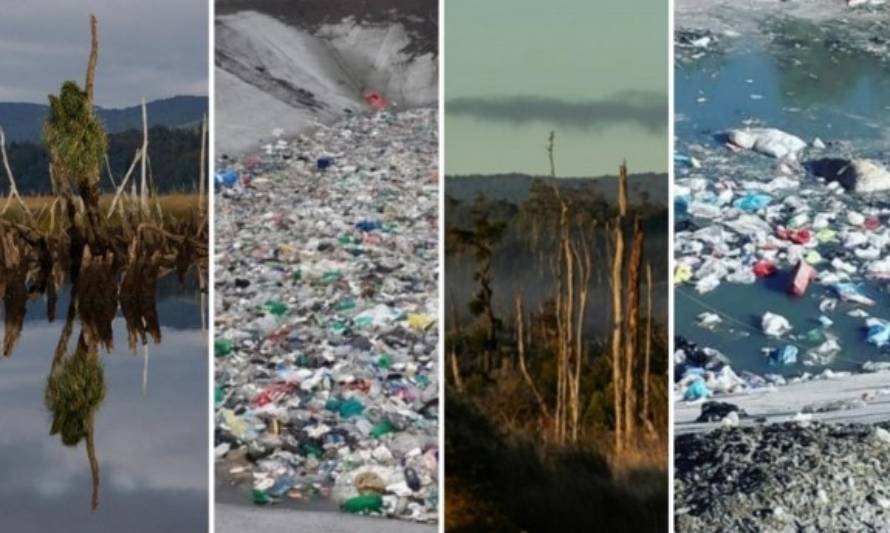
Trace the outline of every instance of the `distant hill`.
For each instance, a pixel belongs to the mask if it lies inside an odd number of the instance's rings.
[[[197,190],[201,141],[199,131],[193,129],[156,126],[149,129],[149,169],[154,177],[157,188],[161,193],[180,192],[192,192]],[[7,150],[19,190],[24,195],[47,194],[51,192],[48,155],[41,143],[29,141],[8,143]],[[142,131],[130,129],[124,132],[108,134],[108,162],[116,181],[124,176],[132,161],[136,150],[142,143]],[[114,190],[107,175],[107,169],[103,168],[100,186],[105,193]],[[6,194],[8,185],[4,173],[0,171],[0,195]]]
[[[200,96],[178,96],[147,103],[148,122],[150,127],[161,126],[172,129],[194,127],[199,125],[208,108],[208,98]],[[41,141],[42,129],[48,110],[48,105],[25,103],[0,103],[0,123],[6,134],[7,142],[20,142],[24,141],[37,142]],[[97,113],[109,133],[117,133],[132,129],[142,129],[141,104],[125,108],[111,109],[97,107]]]
[[[485,175],[464,175],[446,176],[446,195],[464,202],[471,202],[480,194],[493,201],[504,200],[517,205],[525,201],[528,197],[530,188],[533,182],[541,177],[518,173]],[[648,194],[648,201],[652,204],[666,207],[668,196],[668,175],[664,173],[643,173],[628,175],[628,186],[631,203],[639,203],[644,193]],[[562,188],[585,187],[593,186],[609,202],[617,202],[617,176],[599,176],[586,178],[576,177],[558,178]]]

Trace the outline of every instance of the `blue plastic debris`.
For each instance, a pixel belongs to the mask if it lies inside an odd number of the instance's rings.
[[[798,359],[799,349],[795,346],[791,345],[787,345],[779,349],[773,351],[770,355],[773,363],[787,366],[795,364]]]
[[[333,158],[327,157],[322,157],[317,160],[317,168],[320,170],[324,170],[332,166],[334,161]]]
[[[238,170],[233,169],[223,169],[216,172],[215,177],[215,182],[219,185],[227,187],[233,187],[237,183],[239,176]]]
[[[834,284],[834,288],[841,300],[865,305],[875,305],[875,301],[861,293],[859,289],[855,284],[847,282],[843,282]]]
[[[749,193],[733,201],[733,206],[737,208],[750,213],[755,212],[767,206],[772,201],[772,197],[764,194]]]
[[[355,227],[361,231],[368,232],[376,230],[381,228],[382,226],[381,222],[370,220],[364,220],[357,223]]]
[[[283,477],[278,479],[275,483],[273,487],[268,490],[269,494],[277,498],[280,498],[286,495],[295,485],[295,483],[293,479],[287,477]]]
[[[707,387],[705,383],[702,379],[694,379],[689,385],[683,398],[688,401],[692,401],[709,398],[712,394],[711,392]]]
[[[688,199],[682,196],[677,196],[674,200],[674,204],[675,220],[685,220],[688,216],[688,206],[689,204]]]
[[[890,325],[886,322],[875,320],[869,320],[866,334],[867,342],[881,348],[890,343]]]

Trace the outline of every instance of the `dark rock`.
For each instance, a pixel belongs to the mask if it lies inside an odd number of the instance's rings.
[[[719,422],[733,411],[738,413],[739,418],[743,418],[748,415],[736,405],[726,402],[712,401],[706,401],[702,406],[700,415],[695,422]]]

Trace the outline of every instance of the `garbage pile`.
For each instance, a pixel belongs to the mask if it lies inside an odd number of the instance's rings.
[[[226,156],[218,163],[216,213],[216,430],[215,437],[217,465],[225,483],[250,483],[251,492],[245,496],[257,504],[335,500],[343,511],[429,522],[436,521],[438,501],[437,263],[437,123],[434,109],[418,109],[353,117],[290,141],[280,140],[264,147],[261,154],[235,160]]]
[[[698,294],[710,293],[723,283],[750,284],[784,273],[788,280],[785,291],[794,296],[805,296],[814,284],[820,287],[818,326],[806,331],[794,331],[788,319],[764,308],[759,332],[779,345],[763,348],[778,365],[795,364],[799,358],[808,366],[827,366],[843,350],[832,330],[831,313],[842,312],[861,319],[867,341],[880,348],[890,342],[890,327],[885,317],[877,316],[883,308],[874,295],[876,290],[885,291],[890,277],[890,174],[883,163],[836,155],[850,149],[842,143],[826,143],[817,138],[808,142],[775,128],[745,127],[719,134],[713,146],[690,145],[679,161],[675,183],[676,256],[675,285]],[[724,318],[715,313],[700,315],[700,325],[714,330]]]
[[[722,428],[706,433],[680,435],[675,442],[675,530],[685,532],[740,531],[890,531],[890,489],[885,481],[890,474],[890,425],[796,423],[790,422],[772,425]]]

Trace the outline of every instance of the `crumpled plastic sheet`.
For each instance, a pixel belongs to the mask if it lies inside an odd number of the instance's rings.
[[[219,161],[225,176],[216,201],[216,468],[231,480],[250,483],[249,497],[258,504],[331,497],[347,512],[366,512],[417,521],[435,522],[439,503],[437,487],[438,460],[437,285],[438,142],[435,110],[422,109],[352,117],[291,141],[280,139],[255,156]]]

